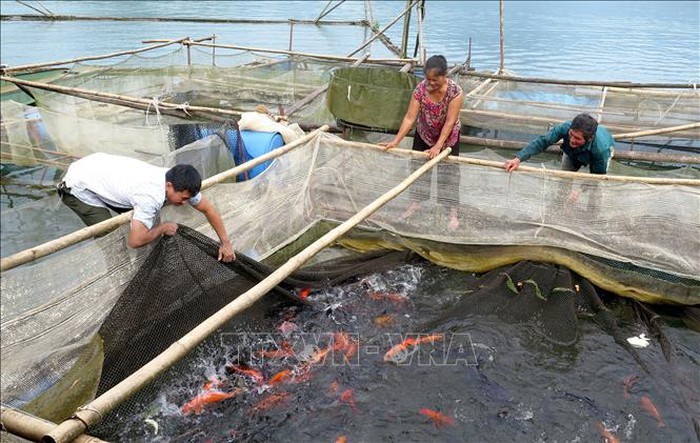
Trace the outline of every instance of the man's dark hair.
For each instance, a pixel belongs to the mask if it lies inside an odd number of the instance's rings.
[[[173,167],[165,173],[166,182],[170,182],[176,192],[189,191],[191,197],[192,197],[198,194],[200,190],[202,181],[199,173],[192,165],[186,164],[180,164]]]
[[[570,129],[580,131],[587,142],[592,139],[596,132],[598,126],[598,122],[594,118],[587,114],[578,114],[572,121]]]
[[[445,57],[441,55],[434,55],[429,58],[426,62],[424,68],[424,72],[427,73],[430,71],[435,70],[438,75],[446,75],[447,71],[447,62]]]

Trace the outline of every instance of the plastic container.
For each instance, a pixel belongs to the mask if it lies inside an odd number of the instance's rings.
[[[263,132],[247,130],[241,130],[240,133],[249,159],[253,159],[267,153],[284,145],[284,141],[281,135],[277,132]],[[248,177],[252,178],[263,172],[271,163],[271,161],[267,161],[251,169],[248,173]]]

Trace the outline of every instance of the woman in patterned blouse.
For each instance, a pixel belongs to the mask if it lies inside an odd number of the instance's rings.
[[[429,58],[424,67],[425,79],[415,88],[407,111],[397,134],[391,142],[380,144],[388,149],[396,147],[409,132],[417,120],[417,125],[413,142],[413,150],[425,151],[428,155],[428,159],[432,159],[448,146],[452,148],[451,155],[459,157],[459,145],[460,127],[459,114],[462,104],[462,90],[459,85],[447,77],[447,62],[444,56],[436,55]],[[446,170],[438,176],[438,202],[450,208],[450,229],[456,229],[459,225],[459,217],[457,206],[459,202],[459,168],[443,166]],[[427,200],[430,196],[430,176],[426,173],[418,183],[411,188],[411,203],[402,216],[405,220],[419,209],[421,201]]]

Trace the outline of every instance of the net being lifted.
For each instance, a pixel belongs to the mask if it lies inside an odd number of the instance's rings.
[[[457,269],[484,272],[526,260],[559,264],[610,292],[648,302],[692,305],[700,303],[700,238],[700,189],[697,182],[653,184],[631,179],[603,180],[545,169],[507,174],[501,169],[461,159],[445,161],[436,167],[441,184],[439,192],[433,179],[419,180],[341,239],[338,243],[358,251],[389,250],[410,250],[434,262]],[[114,374],[115,368],[103,368],[103,361],[113,361],[115,341],[97,333],[107,323],[113,332],[118,322],[104,322],[127,288],[135,284],[134,276],[148,259],[150,248],[131,250],[125,246],[125,231],[121,229],[31,264],[5,271],[2,276],[2,402],[58,421],[94,395],[100,383],[115,383],[100,379],[100,374]],[[203,192],[221,212],[236,249],[251,258],[281,264],[299,244],[317,239],[336,223],[342,222],[401,182],[410,172],[425,161],[401,151],[391,153],[322,133],[276,159],[266,171],[249,181],[219,184]],[[163,277],[143,283],[166,304],[161,308],[174,313],[161,323],[186,321],[191,303]],[[212,238],[216,238],[203,216],[194,210],[168,206],[161,217],[189,226]],[[412,200],[422,200],[421,210],[406,220],[400,217]],[[541,286],[551,292],[572,279],[561,273],[561,279]],[[451,229],[448,214],[452,206],[459,210],[459,227]],[[218,297],[221,303],[236,296],[235,291]],[[337,269],[354,268],[358,264],[336,263]],[[213,278],[201,285],[216,287],[221,281]],[[510,274],[539,276],[543,271]],[[183,325],[174,336],[194,325]],[[189,265],[185,258],[176,270]],[[311,267],[317,275],[323,269]]]

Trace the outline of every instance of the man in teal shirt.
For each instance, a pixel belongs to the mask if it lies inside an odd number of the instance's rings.
[[[607,129],[598,125],[597,121],[588,114],[579,114],[570,122],[565,122],[556,126],[546,135],[538,137],[518,152],[514,158],[505,162],[505,171],[510,172],[517,169],[522,161],[526,161],[532,156],[542,152],[549,146],[563,140],[561,148],[563,152],[561,170],[577,171],[583,166],[589,166],[590,173],[597,174],[606,174],[614,144],[614,139]]]

